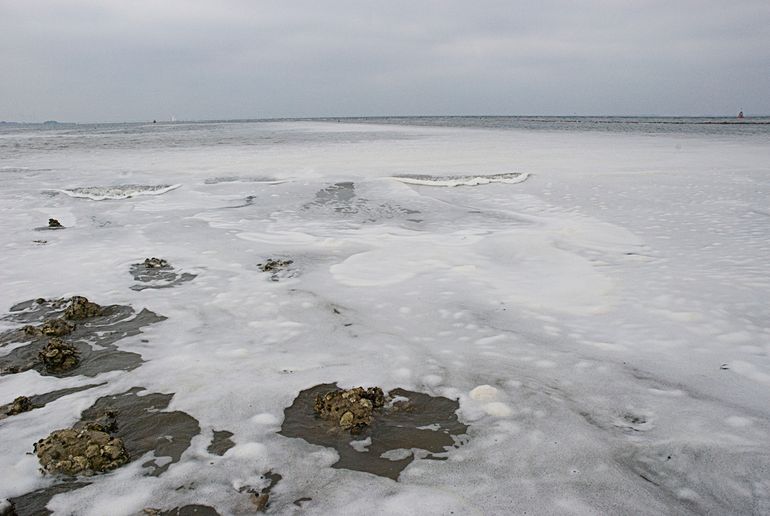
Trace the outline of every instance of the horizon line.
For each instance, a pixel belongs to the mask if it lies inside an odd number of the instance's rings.
[[[632,115],[601,115],[597,114],[585,115],[546,115],[536,114],[514,115],[462,114],[422,115],[346,115],[342,116],[328,115],[320,116],[264,117],[193,119],[176,119],[172,120],[164,119],[120,120],[92,121],[62,121],[51,119],[38,121],[0,120],[0,124],[13,125],[43,125],[48,124],[71,125],[126,124],[156,123],[161,124],[188,123],[256,122],[281,121],[344,120],[378,119],[433,118],[574,118],[612,118],[616,119],[629,118],[691,119],[702,119],[706,118],[744,120],[749,120],[753,118],[769,118],[770,114],[753,114],[747,115],[743,114],[745,118],[740,118],[736,115],[717,115],[713,114],[691,115],[662,115],[654,114]]]

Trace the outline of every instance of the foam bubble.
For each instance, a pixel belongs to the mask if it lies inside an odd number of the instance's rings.
[[[470,398],[479,401],[489,401],[493,400],[497,397],[498,391],[496,388],[486,384],[484,385],[480,385],[471,390],[469,394]]]
[[[492,402],[484,405],[483,407],[485,411],[489,415],[497,417],[508,417],[514,414],[514,412],[512,408],[506,404],[501,402]]]

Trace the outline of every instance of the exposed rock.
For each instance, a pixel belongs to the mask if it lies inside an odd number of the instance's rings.
[[[86,298],[82,296],[74,296],[70,299],[70,303],[64,312],[64,318],[72,320],[84,319],[101,315],[103,310],[101,306],[95,303],[91,302]]]
[[[140,354],[119,349],[116,343],[126,337],[140,334],[145,326],[165,320],[165,318],[147,310],[135,311],[129,306],[114,305],[102,306],[98,315],[94,315],[95,308],[84,298],[74,300],[70,297],[61,299],[32,299],[13,306],[8,316],[0,316],[0,320],[29,325],[0,333],[0,349],[10,344],[16,344],[11,351],[0,355],[0,375],[16,373],[34,369],[43,375],[69,376],[74,374],[92,377],[108,371],[136,369],[143,362]],[[51,335],[63,334],[72,331],[61,338],[77,348],[80,362],[76,370],[61,372],[49,372],[39,357],[39,352],[47,343]],[[76,321],[69,321],[64,318],[66,309],[70,309],[74,316],[91,315]],[[25,342],[29,344],[16,345]]]
[[[50,319],[45,321],[42,325],[37,327],[33,326],[26,326],[22,329],[26,335],[33,336],[39,336],[60,337],[68,334],[75,330],[75,325],[61,319]]]
[[[150,258],[146,258],[144,261],[144,266],[148,269],[153,269],[167,267],[169,266],[169,262],[164,259],[154,257]]]
[[[59,337],[68,334],[75,330],[75,325],[60,319],[53,319],[45,322],[40,328],[43,335],[48,336]]]
[[[287,267],[293,263],[293,260],[284,260],[268,258],[264,263],[257,264],[257,267],[263,272],[274,272]]]
[[[6,412],[7,415],[15,415],[32,410],[35,407],[32,402],[28,397],[24,396],[20,396],[15,398]]]
[[[82,475],[91,475],[108,471],[121,466],[129,461],[129,456],[121,439],[102,431],[83,429],[65,429],[55,431],[34,445],[34,451],[39,459],[44,471],[50,473],[57,473],[71,476]]]
[[[88,384],[82,386],[56,390],[41,394],[36,394],[29,397],[25,396],[18,397],[8,404],[0,405],[0,420],[10,416],[40,408],[60,398],[76,392],[82,391],[99,386],[104,384]]]
[[[385,401],[383,391],[378,387],[373,387],[366,389],[362,387],[357,387],[352,389],[331,391],[316,397],[314,408],[316,413],[323,418],[332,421],[344,430],[349,430],[354,434],[358,433],[372,422],[374,411],[383,408]]]
[[[39,353],[39,357],[44,364],[48,372],[56,373],[68,371],[76,367],[79,363],[79,352],[77,348],[65,342],[58,338],[54,337],[48,343]]]
[[[373,406],[371,423],[360,428],[357,442],[369,441],[364,450],[359,446],[352,446],[350,432],[340,429],[338,422],[342,415],[342,406],[334,412],[335,421],[326,405],[326,399],[329,394],[346,392],[334,384],[321,384],[301,391],[290,407],[285,409],[280,435],[302,439],[309,443],[333,448],[340,458],[332,467],[367,472],[396,480],[403,469],[416,459],[446,460],[447,453],[467,440],[466,431],[468,427],[459,421],[457,412],[459,405],[457,400],[394,388],[387,395],[389,402],[381,406],[379,393],[372,389],[373,399],[365,398]],[[329,413],[330,419],[319,417],[319,409]]]
[[[58,220],[53,218],[49,218],[48,225],[49,228],[63,228],[63,226]]]
[[[270,273],[270,277],[271,281],[280,281],[281,279],[295,277],[299,272],[289,267],[295,262],[288,259],[279,259],[269,258],[263,263],[258,263],[257,266],[259,270],[266,273]]]
[[[0,368],[0,375],[12,374],[16,374],[27,370],[32,368],[31,364],[27,367],[16,365],[5,365]]]
[[[141,465],[149,475],[158,476],[162,474],[171,466],[180,460],[182,455],[190,445],[192,439],[200,433],[200,427],[197,420],[182,411],[165,411],[174,395],[142,392],[142,396],[136,395],[144,389],[134,388],[124,393],[100,398],[91,407],[82,412],[80,425],[86,428],[94,423],[101,424],[103,428],[113,431],[115,436],[121,438],[129,455],[133,457],[142,457],[148,452],[152,452],[151,457]],[[114,417],[116,426],[111,426],[110,420]]]

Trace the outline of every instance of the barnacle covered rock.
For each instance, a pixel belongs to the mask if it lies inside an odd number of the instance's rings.
[[[159,258],[154,257],[150,258],[147,258],[143,261],[146,268],[150,269],[167,267],[169,264],[167,260]]]
[[[35,407],[32,402],[28,397],[24,396],[19,396],[13,400],[6,412],[7,415],[15,415],[32,410]]]
[[[56,473],[73,476],[78,475],[91,475],[111,470],[121,466],[130,460],[122,439],[114,437],[103,431],[83,429],[65,429],[52,432],[49,436],[35,443],[34,450],[45,472]]]
[[[47,371],[56,373],[68,371],[76,367],[79,363],[79,352],[77,348],[55,337],[50,339],[48,344],[39,352],[39,356],[45,366]]]
[[[293,263],[293,260],[284,260],[269,258],[263,263],[257,264],[257,267],[263,272],[273,272],[287,267]]]
[[[82,296],[73,296],[70,300],[69,306],[65,310],[64,317],[71,320],[84,319],[96,316],[101,315],[102,311],[102,307],[95,303],[91,302],[86,298]]]
[[[75,325],[68,322],[62,319],[49,319],[39,326],[34,326],[28,325],[23,328],[24,333],[31,336],[39,336],[60,337],[68,334],[75,330]]]
[[[382,408],[385,402],[383,391],[378,387],[373,387],[366,389],[362,387],[357,387],[352,389],[331,391],[316,397],[314,407],[315,411],[319,416],[332,422],[344,430],[349,430],[353,433],[358,433],[372,423],[375,411]]]

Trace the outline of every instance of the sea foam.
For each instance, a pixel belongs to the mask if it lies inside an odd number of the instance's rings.
[[[391,175],[392,179],[408,184],[449,187],[460,186],[475,186],[493,183],[500,183],[513,184],[520,183],[528,179],[530,173],[506,173],[487,175],[464,175],[438,176],[419,174],[409,174],[394,176]]]
[[[199,421],[200,431],[176,463],[153,451],[110,473],[88,477],[90,484],[43,500],[52,513],[127,516],[206,503],[220,514],[245,514],[266,484],[266,473],[283,476],[268,500],[270,514],[456,514],[563,513],[692,514],[769,513],[770,360],[767,259],[770,243],[766,212],[770,172],[770,133],[709,135],[689,129],[681,134],[579,130],[491,130],[296,122],[175,126],[166,131],[133,128],[88,126],[66,146],[48,129],[12,136],[20,147],[0,160],[3,166],[30,167],[31,171],[1,174],[0,328],[16,331],[24,325],[1,320],[21,300],[83,295],[103,303],[143,307],[169,318],[119,340],[120,351],[142,355],[139,368],[58,378],[31,371],[0,376],[0,406],[24,395],[33,399],[76,388],[41,407],[0,421],[0,505],[58,482],[41,474],[32,446],[55,430],[71,426],[95,400],[141,386],[149,393],[175,394],[168,410],[182,411]],[[338,468],[339,450],[278,434],[286,410],[303,390],[332,381],[341,387],[399,388],[458,401],[457,417],[470,431],[439,460],[425,460],[417,445],[397,480]],[[97,203],[40,195],[43,188],[122,184],[185,186],[169,196]],[[149,256],[160,256],[196,279],[170,288],[136,290],[130,267]],[[274,280],[257,266],[268,258],[292,260],[296,276]],[[517,170],[537,176],[514,186],[475,174]],[[223,431],[235,445],[220,456],[207,449]],[[207,178],[289,178],[282,185],[240,180],[206,183]],[[374,445],[358,453],[341,434],[342,450],[381,461]],[[33,231],[53,216],[68,229],[41,233]],[[481,184],[474,188],[427,188],[423,184]],[[434,420],[417,430],[433,434],[446,429]],[[160,476],[147,475],[147,462],[167,468]],[[0,352],[4,357],[25,343],[9,342]]]
[[[180,187],[181,183],[172,185],[119,185],[104,187],[81,187],[57,190],[71,197],[80,198],[87,198],[93,200],[116,200],[129,198],[144,195],[160,195]]]

